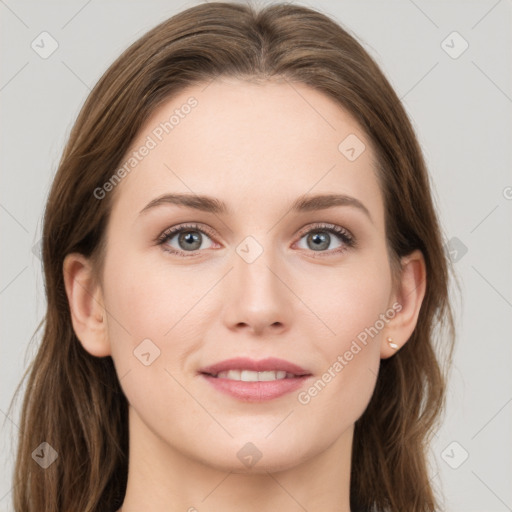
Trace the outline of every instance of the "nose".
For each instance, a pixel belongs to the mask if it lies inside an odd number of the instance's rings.
[[[250,239],[246,244],[242,243],[235,252],[233,260],[233,269],[227,277],[225,284],[224,322],[230,330],[245,330],[257,335],[282,333],[290,327],[297,300],[286,284],[291,278],[286,270],[283,260],[278,258],[273,251],[264,249],[262,245]]]

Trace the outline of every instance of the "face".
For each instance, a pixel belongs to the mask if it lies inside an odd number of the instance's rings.
[[[284,469],[309,459],[346,438],[368,404],[375,385],[385,327],[396,311],[385,239],[383,198],[377,181],[371,143],[354,119],[329,98],[304,85],[219,79],[210,84],[190,87],[160,107],[142,129],[121,165],[127,164],[114,191],[115,198],[107,231],[107,251],[101,285],[108,322],[108,338],[117,373],[131,408],[131,432],[150,438],[167,451],[219,468],[244,472],[243,455],[263,456],[257,467],[266,470]],[[338,199],[310,201],[313,196],[345,196]],[[232,358],[245,358],[224,367],[214,366]],[[257,364],[269,358],[280,359],[263,366]]]

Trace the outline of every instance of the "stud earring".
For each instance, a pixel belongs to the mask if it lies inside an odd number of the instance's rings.
[[[393,338],[389,337],[387,339],[388,344],[392,349],[396,350],[398,349],[398,345],[397,344],[393,342]]]

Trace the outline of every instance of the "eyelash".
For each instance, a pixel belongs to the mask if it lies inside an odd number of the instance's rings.
[[[336,235],[343,242],[344,246],[340,248],[327,251],[309,251],[315,253],[313,257],[324,257],[323,254],[329,255],[342,253],[356,246],[356,239],[347,229],[333,224],[319,223],[314,225],[304,232],[300,232],[299,240],[311,232],[319,231],[320,232],[327,232]],[[164,251],[168,253],[185,257],[195,257],[202,250],[190,251],[180,251],[166,247],[163,245],[177,234],[188,231],[198,231],[209,236],[210,238],[214,238],[212,231],[205,227],[193,223],[173,227],[165,230],[162,234],[159,235],[155,241],[158,245],[162,245]]]

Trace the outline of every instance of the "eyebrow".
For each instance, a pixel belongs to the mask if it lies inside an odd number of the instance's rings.
[[[165,194],[152,200],[140,211],[139,215],[147,212],[159,206],[168,204],[182,206],[206,212],[217,214],[229,214],[231,211],[225,203],[216,198],[207,195],[185,194]],[[322,194],[313,196],[302,196],[296,199],[290,207],[290,211],[297,212],[305,212],[323,210],[338,206],[348,206],[356,208],[363,212],[373,224],[373,220],[369,211],[363,203],[357,199],[348,195],[338,194]]]

